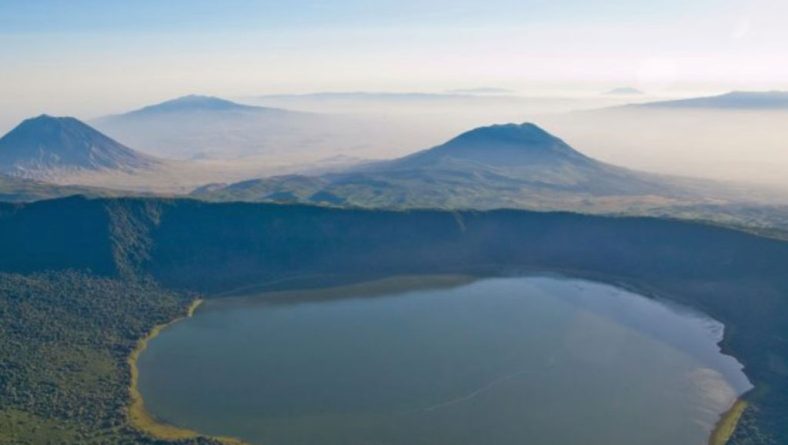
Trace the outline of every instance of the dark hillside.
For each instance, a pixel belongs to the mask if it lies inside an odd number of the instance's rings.
[[[110,244],[110,225],[104,202],[80,197],[72,197],[29,205],[15,204],[0,204],[0,250],[0,270],[27,273],[46,270],[78,269],[105,275],[113,274],[117,271]]]

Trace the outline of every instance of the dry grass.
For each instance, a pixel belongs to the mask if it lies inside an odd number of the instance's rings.
[[[147,434],[160,439],[171,440],[191,439],[203,436],[198,432],[165,423],[155,418],[145,410],[143,399],[138,387],[138,374],[137,361],[140,355],[147,347],[148,343],[158,335],[165,328],[181,320],[192,316],[203,300],[197,298],[190,305],[185,316],[174,320],[168,323],[155,326],[146,336],[138,341],[137,345],[128,358],[130,369],[131,380],[129,390],[131,402],[128,411],[128,419],[132,426]],[[228,445],[244,445],[242,441],[233,438],[223,437],[212,438]]]
[[[709,445],[724,445],[728,442],[736,428],[739,421],[748,405],[746,401],[739,399],[734,403],[732,407],[721,416],[712,433],[709,440]]]

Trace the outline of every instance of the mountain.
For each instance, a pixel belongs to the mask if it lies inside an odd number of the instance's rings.
[[[606,92],[605,94],[610,95],[644,95],[643,91],[632,87],[617,87],[619,88],[614,88]]]
[[[439,146],[395,160],[371,163],[339,173],[331,173],[315,177],[287,176],[261,179],[223,186],[213,185],[196,189],[191,196],[212,200],[313,202],[336,205],[394,208],[430,207],[451,208],[492,208],[509,207],[551,209],[616,209],[623,203],[658,201],[683,198],[690,195],[659,177],[628,170],[597,161],[580,153],[561,140],[535,125],[528,123],[489,126],[468,131]]]
[[[480,87],[476,88],[455,89],[447,91],[447,93],[452,94],[481,95],[506,95],[515,94],[515,91],[509,89],[494,87]]]
[[[197,95],[188,95],[160,103],[144,107],[115,117],[125,116],[126,117],[136,117],[166,114],[171,113],[194,112],[241,112],[248,111],[283,112],[283,110],[269,109],[240,104],[227,100],[216,97]]]
[[[723,95],[675,100],[655,102],[633,105],[629,107],[652,108],[708,109],[731,110],[788,110],[788,92],[784,91],[750,92],[737,91],[721,94]]]
[[[8,175],[36,179],[50,179],[76,173],[89,172],[112,171],[132,172],[152,168],[158,164],[158,160],[136,152],[72,117],[56,117],[43,115],[24,121],[0,139],[0,172]]]
[[[394,161],[377,165],[377,170],[392,170],[422,168],[445,169],[462,168],[462,163],[469,167],[483,165],[506,169],[533,169],[537,167],[542,171],[546,165],[555,165],[563,163],[588,166],[595,162],[578,152],[564,142],[535,125],[528,123],[519,125],[515,124],[496,125],[473,129],[458,136],[441,145]]]
[[[216,97],[189,95],[121,114],[103,117],[91,122],[99,129],[147,153],[164,158],[183,159],[207,158],[226,159],[257,155],[289,154],[294,151],[309,151],[331,127],[323,123],[324,119],[316,114],[291,111],[275,108],[244,105]]]

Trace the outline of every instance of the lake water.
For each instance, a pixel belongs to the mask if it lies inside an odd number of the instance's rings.
[[[411,290],[390,285],[396,281],[320,292],[210,300],[193,317],[172,325],[151,342],[139,359],[140,387],[148,411],[161,420],[208,434],[234,436],[260,445],[624,445],[705,444],[718,417],[749,384],[736,360],[719,352],[722,325],[702,315],[608,285],[560,277],[538,276],[513,278],[491,278],[430,287],[427,279]]]

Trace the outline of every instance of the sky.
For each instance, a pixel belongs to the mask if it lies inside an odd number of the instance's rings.
[[[89,118],[192,93],[237,97],[261,94],[324,91],[441,91],[460,88],[499,87],[536,95],[588,94],[619,86],[634,86],[654,94],[693,91],[788,89],[788,2],[781,0],[485,0],[292,0],[286,1],[216,0],[0,0],[0,131],[23,118],[45,112]]]

